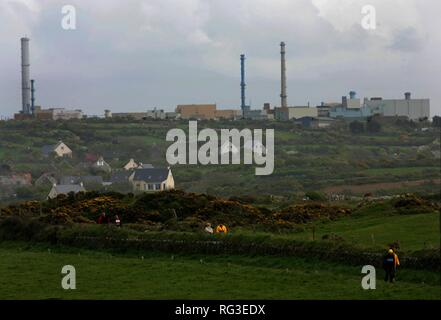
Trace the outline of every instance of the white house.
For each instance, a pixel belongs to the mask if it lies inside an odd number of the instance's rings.
[[[80,184],[76,185],[60,185],[54,184],[52,188],[49,193],[47,198],[50,199],[56,198],[58,195],[62,194],[66,195],[70,193],[71,192],[76,193],[80,192],[84,192],[86,191],[81,182]]]
[[[170,168],[144,168],[140,169],[135,169],[134,172],[130,175],[129,180],[132,184],[135,191],[139,191],[150,192],[159,191],[170,190],[174,189],[174,179]]]
[[[43,155],[48,156],[52,153],[54,153],[58,157],[72,157],[72,150],[64,143],[60,140],[57,144],[53,145],[46,145],[42,147],[42,151]]]
[[[138,168],[138,164],[135,162],[133,158],[131,158],[127,164],[122,167],[126,170],[132,170]]]

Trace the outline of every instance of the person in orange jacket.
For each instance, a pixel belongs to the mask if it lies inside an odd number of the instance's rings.
[[[387,254],[384,258],[383,263],[383,267],[386,273],[385,276],[385,280],[387,283],[388,279],[391,283],[395,282],[395,278],[397,270],[397,268],[400,264],[398,257],[393,250],[394,249],[389,249]]]
[[[216,233],[222,233],[227,234],[228,230],[226,226],[222,224],[221,224],[217,226],[216,229]]]

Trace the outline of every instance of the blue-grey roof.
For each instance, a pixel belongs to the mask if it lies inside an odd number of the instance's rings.
[[[62,143],[61,141],[57,143],[52,145],[44,145],[41,150],[44,155],[48,155],[55,150],[60,143]]]
[[[77,193],[78,192],[85,191],[85,188],[81,185],[56,185],[55,188],[57,194],[67,194],[71,192]]]
[[[44,155],[48,155],[52,152],[54,151],[55,147],[55,145],[46,145],[44,146],[43,146],[41,150]]]
[[[102,184],[103,182],[103,178],[101,176],[97,176],[90,175],[86,176],[81,176],[80,179],[84,184],[91,184],[93,183],[98,184]]]
[[[72,185],[79,184],[81,181],[85,184],[92,184],[90,183],[102,184],[104,179],[100,176],[87,175],[89,176],[62,176],[60,179],[60,185]]]
[[[128,181],[129,177],[132,173],[132,171],[119,171],[121,172],[116,172],[111,176],[110,181],[111,182],[113,183],[124,182]]]
[[[143,164],[141,163],[139,167],[140,169],[144,169],[153,168],[155,167],[151,164]]]
[[[70,185],[79,184],[81,182],[80,177],[76,176],[61,176],[59,180],[60,185]]]
[[[157,183],[165,181],[167,179],[169,170],[165,168],[144,168],[142,169],[136,169],[134,172],[134,176],[133,180],[138,181],[143,181],[153,183]]]

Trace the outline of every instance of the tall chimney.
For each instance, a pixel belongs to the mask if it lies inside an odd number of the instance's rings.
[[[29,38],[23,37],[25,38],[21,38],[21,51],[22,85],[22,112],[25,114],[30,114],[31,104],[30,72],[29,51]]]
[[[246,101],[245,94],[245,86],[246,88],[245,79],[245,55],[243,54],[240,55],[241,65],[241,85],[240,83],[241,89],[241,106],[242,112],[244,112],[246,108],[246,104],[245,99]]]
[[[281,100],[281,107],[287,108],[287,102],[286,83],[286,72],[285,53],[285,43],[283,42],[282,41],[280,45],[281,49],[281,96],[280,94]]]
[[[35,108],[35,85],[34,87],[35,80],[32,79],[30,80],[31,84],[31,110],[30,110],[32,114],[34,114]]]

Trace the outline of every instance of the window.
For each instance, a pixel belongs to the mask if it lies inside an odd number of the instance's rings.
[[[155,188],[156,190],[160,190],[161,188],[161,184],[155,184]]]
[[[148,190],[154,190],[154,185],[152,184],[148,184]]]

